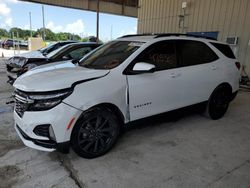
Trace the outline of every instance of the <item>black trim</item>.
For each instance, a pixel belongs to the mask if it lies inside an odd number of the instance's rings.
[[[69,141],[60,143],[58,143],[52,140],[40,140],[34,139],[30,137],[23,131],[22,130],[17,124],[16,126],[19,132],[23,137],[25,139],[29,141],[31,141],[36,145],[46,148],[51,149],[56,149],[61,152],[67,154],[65,153],[69,153],[70,143]]]
[[[119,37],[119,39],[124,38],[133,37],[146,36],[153,36],[155,35],[150,33],[146,33],[144,34],[136,34],[126,35]]]
[[[52,94],[56,94],[62,92],[66,92],[70,90],[72,88],[70,87],[68,88],[56,90],[46,91],[31,92],[21,90],[17,89],[16,90],[18,94],[20,92],[23,93],[28,96],[31,95],[39,95]]]
[[[55,150],[57,146],[57,143],[55,141],[51,140],[42,140],[34,139],[30,137],[23,131],[22,130],[17,124],[16,126],[19,132],[23,137],[25,139],[32,142],[37,145],[45,148],[52,149],[54,148]]]
[[[57,150],[62,153],[66,154],[69,153],[70,145],[70,141],[66,141],[68,142],[57,143]]]
[[[147,33],[145,34],[125,35],[119,38],[137,37],[144,36],[155,36],[154,38],[166,37],[177,36],[184,36],[198,38],[202,38],[212,40],[217,41],[217,39],[211,37],[203,36],[189,34],[177,33],[158,33],[154,34],[154,33],[149,34],[151,33]]]
[[[167,33],[165,34],[156,34],[158,35],[154,38],[166,37],[177,36],[184,36],[188,37],[201,38],[212,40],[216,41],[218,40],[211,37],[203,36],[189,34],[177,33]]]

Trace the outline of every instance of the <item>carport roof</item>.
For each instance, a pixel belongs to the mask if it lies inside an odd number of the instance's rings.
[[[126,16],[133,17],[137,17],[137,12],[139,0],[99,0],[99,10],[100,12]],[[97,9],[97,0],[20,0],[23,1],[38,3],[63,7],[78,9],[83,10],[96,11]]]

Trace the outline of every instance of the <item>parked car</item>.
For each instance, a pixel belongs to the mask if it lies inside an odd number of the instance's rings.
[[[23,54],[19,56],[15,56],[9,59],[6,64],[7,68],[7,75],[9,79],[8,83],[13,84],[16,78],[29,70],[35,67],[42,65],[65,60],[79,60],[85,55],[91,51],[101,45],[97,43],[72,43],[61,47],[51,52],[46,55],[42,55],[42,54],[38,52],[34,52],[33,55],[31,53],[25,54]]]
[[[59,42],[53,43],[43,48],[38,50],[38,51],[44,55],[46,55],[55,50],[62,47],[63,46],[74,43],[77,43],[77,41],[61,41]]]
[[[80,156],[86,158],[95,158],[108,152],[117,141],[122,126],[133,121],[184,107],[202,103],[206,104],[206,115],[215,120],[221,118],[226,112],[230,102],[236,95],[239,88],[239,73],[240,65],[228,45],[214,40],[169,34],[137,36],[126,36],[106,44],[86,56],[76,65],[69,67],[44,66],[39,69],[34,69],[18,78],[14,84],[15,90],[14,94],[16,101],[14,113],[15,128],[25,145],[42,151],[53,151],[57,149],[64,152],[68,152],[70,146]]]
[[[10,39],[5,40],[2,44],[3,48],[8,49],[12,47],[23,49],[27,49],[28,48],[28,44],[27,41],[23,41]]]

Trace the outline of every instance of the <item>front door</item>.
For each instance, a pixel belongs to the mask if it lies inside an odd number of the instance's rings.
[[[150,63],[155,65],[155,71],[151,73],[144,73],[132,75],[127,75],[129,90],[129,101],[130,119],[131,121],[139,119],[161,113],[178,108],[179,106],[179,98],[181,90],[180,80],[182,75],[178,72],[175,46],[175,42],[170,40],[166,41],[162,41],[155,43],[150,46],[139,55],[132,63],[129,67],[132,69],[135,64],[139,62]]]

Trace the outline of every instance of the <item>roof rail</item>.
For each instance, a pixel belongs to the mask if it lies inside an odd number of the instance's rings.
[[[199,35],[188,34],[178,33],[164,33],[160,34],[156,34],[155,38],[165,37],[176,36],[185,36],[189,37],[202,38],[206,39],[213,40],[217,41],[217,39],[210,37]]]
[[[151,36],[155,35],[150,33],[147,33],[143,34],[135,34],[125,35],[118,38],[121,38],[133,37],[140,36]]]
[[[188,34],[180,33],[146,33],[144,34],[137,34],[125,35],[121,37],[118,38],[122,38],[132,37],[141,36],[155,36],[154,38],[166,37],[175,36],[185,36],[189,37],[202,38],[206,39],[213,40],[217,41],[217,39],[210,37],[199,35]]]

